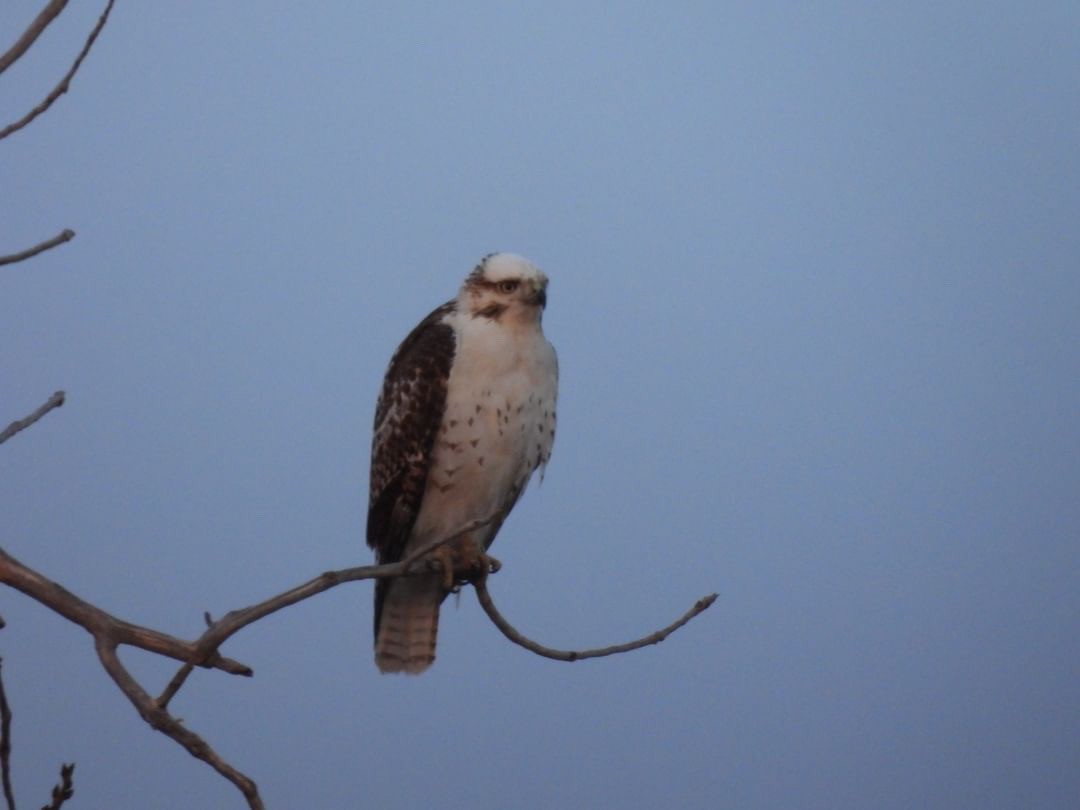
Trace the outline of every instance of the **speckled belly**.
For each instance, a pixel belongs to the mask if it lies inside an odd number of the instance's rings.
[[[473,533],[473,540],[485,548],[491,544],[498,525],[520,495],[536,467],[547,462],[551,450],[555,426],[554,393],[542,378],[526,369],[508,374],[477,387],[451,382],[442,429],[437,437],[423,505],[409,545],[415,548],[452,533],[472,521],[494,517],[494,523]]]

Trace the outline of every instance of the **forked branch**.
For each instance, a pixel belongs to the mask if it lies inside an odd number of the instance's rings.
[[[95,636],[95,647],[100,661],[111,678],[133,705],[145,722],[183,746],[191,755],[205,762],[240,790],[252,810],[263,810],[264,806],[259,795],[255,782],[225,761],[203,739],[157,703],[122,665],[116,652],[116,644],[105,638]]]

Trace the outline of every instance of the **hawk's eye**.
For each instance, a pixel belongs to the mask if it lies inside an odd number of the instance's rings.
[[[508,294],[512,293],[519,287],[519,281],[515,280],[505,280],[498,283],[498,289],[501,293]]]

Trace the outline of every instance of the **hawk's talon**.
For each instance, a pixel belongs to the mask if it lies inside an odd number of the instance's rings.
[[[462,573],[463,581],[470,583],[485,580],[489,574],[494,573],[501,569],[501,562],[482,551],[476,551],[472,557],[465,562],[464,569]]]
[[[500,561],[484,552],[471,548],[453,548],[448,544],[433,549],[424,560],[429,571],[440,574],[442,589],[448,593],[458,593],[462,586],[486,579],[488,575],[498,572],[502,566]]]

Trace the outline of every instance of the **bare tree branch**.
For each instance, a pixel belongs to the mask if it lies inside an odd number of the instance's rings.
[[[67,73],[42,102],[35,107],[22,118],[0,130],[0,140],[23,128],[45,111],[62,95],[68,91],[70,83],[105,24],[115,0],[108,0],[106,7],[88,37],[83,48]]]
[[[115,645],[124,644],[140,648],[173,659],[223,671],[231,674],[249,676],[253,673],[251,668],[239,662],[213,654],[207,656],[194,644],[163,633],[115,618],[103,610],[79,598],[61,586],[32,570],[0,549],[0,583],[6,584],[24,593],[69,620],[81,626],[97,638],[105,638]]]
[[[8,810],[16,810],[15,802],[10,774],[11,734],[11,727],[12,715],[3,684],[2,676],[0,679],[0,775],[2,779],[3,791]]]
[[[40,407],[30,415],[20,420],[16,420],[0,433],[0,445],[13,436],[32,425],[52,410],[62,406],[65,400],[65,392],[57,391]]]
[[[91,633],[99,659],[109,675],[149,725],[173,739],[192,755],[205,762],[239,789],[252,810],[262,810],[263,804],[255,782],[225,761],[197,734],[185,726],[167,711],[167,705],[183,685],[195,666],[211,667],[235,674],[252,675],[251,669],[216,652],[221,643],[244,627],[279,610],[346,582],[366,579],[405,576],[411,573],[418,562],[433,550],[491,522],[493,516],[467,524],[452,534],[420,549],[398,563],[359,567],[327,572],[297,587],[244,609],[232,611],[211,624],[200,639],[192,643],[117,619],[32,570],[0,549],[0,582],[23,592]],[[186,662],[155,701],[120,663],[116,649],[123,643]]]
[[[72,779],[75,766],[74,762],[67,764],[62,764],[60,770],[61,782],[54,786],[52,793],[52,800],[50,804],[43,807],[42,810],[60,810],[65,801],[72,798],[74,792]]]
[[[31,258],[45,251],[67,242],[74,238],[75,232],[70,229],[65,229],[58,235],[26,250],[11,255],[0,256],[0,265],[15,263]]]
[[[559,650],[543,646],[521,634],[497,610],[483,580],[478,580],[474,585],[480,605],[491,620],[507,639],[538,655],[556,660],[572,662],[574,661],[623,653],[661,642],[674,632],[710,607],[717,598],[717,594],[711,594],[701,598],[679,619],[666,627],[634,641],[602,648],[577,651]]]
[[[254,781],[227,763],[197,734],[189,729],[164,709],[146,692],[122,665],[116,653],[116,644],[97,636],[95,646],[102,665],[121,691],[125,694],[141,716],[152,728],[165,734],[181,745],[193,756],[205,762],[240,790],[252,810],[263,810],[264,806]]]
[[[0,73],[7,69],[29,49],[45,29],[63,10],[67,4],[67,0],[51,0],[9,50],[0,56]]]

